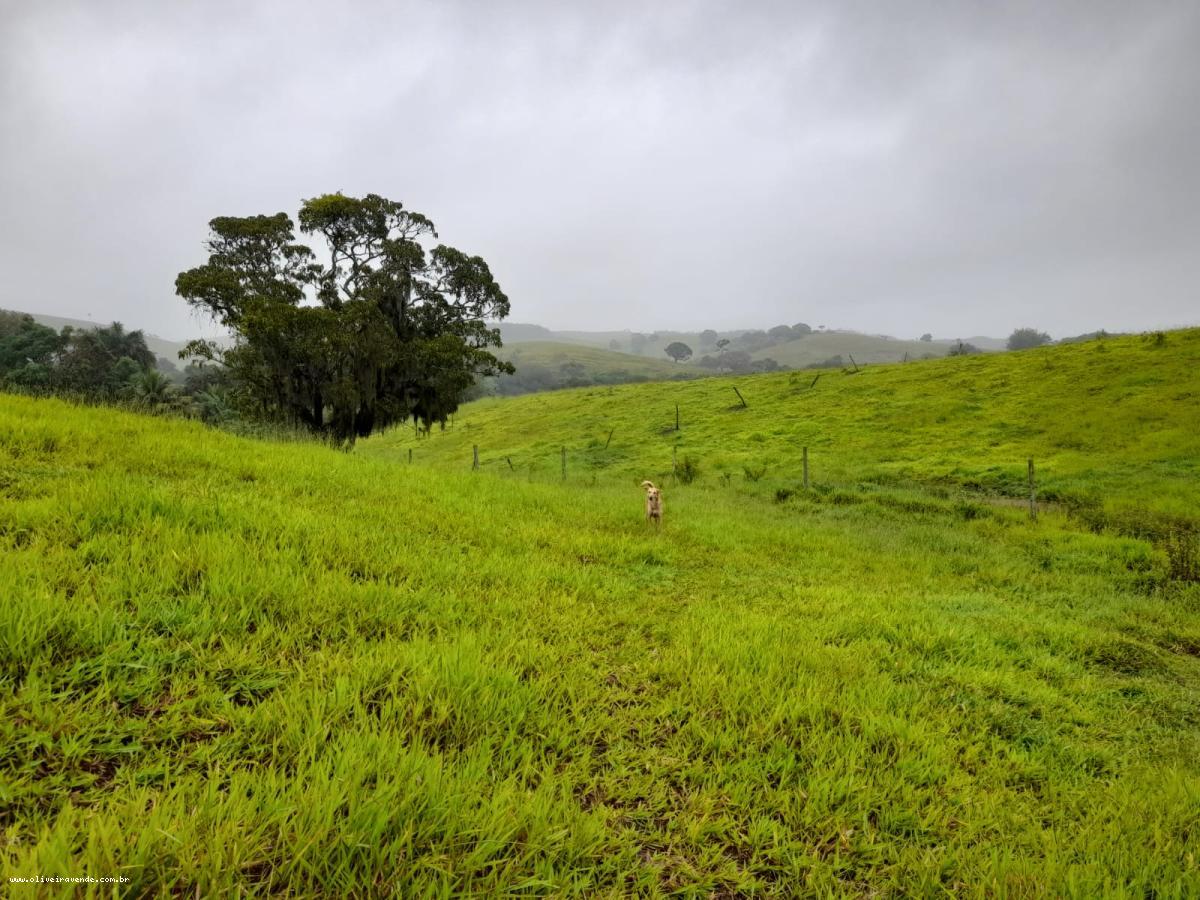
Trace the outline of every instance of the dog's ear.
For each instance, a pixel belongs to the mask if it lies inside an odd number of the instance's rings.
[[[642,482],[641,487],[648,490],[655,490],[655,485],[651,482],[647,480]]]

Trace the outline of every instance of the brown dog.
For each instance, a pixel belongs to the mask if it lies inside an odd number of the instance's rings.
[[[646,490],[646,517],[647,521],[653,521],[657,526],[661,526],[663,518],[663,503],[661,490],[649,481],[644,481],[641,486]]]

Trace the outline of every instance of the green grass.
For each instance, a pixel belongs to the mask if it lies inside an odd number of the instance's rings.
[[[716,381],[549,395],[470,407],[453,430],[418,442],[415,466],[404,464],[402,432],[344,454],[317,445],[246,440],[185,422],[0,395],[0,865],[8,875],[128,877],[123,893],[462,896],[1195,896],[1200,890],[1200,588],[1176,578],[1162,546],[1051,508],[1032,524],[1019,508],[984,503],[954,483],[1036,449],[1062,488],[1119,484],[1129,505],[1179,487],[1194,398],[1196,334],[1172,334],[1160,353],[1132,342],[873,370],[857,376],[825,375],[813,391],[787,377],[738,379],[751,408],[731,412],[732,390]],[[680,390],[686,447],[703,460],[700,480],[668,490],[665,530],[646,529],[631,476],[663,461]],[[827,438],[818,488],[775,503],[771,479],[805,428]],[[502,448],[549,477],[561,434],[580,438],[565,486],[493,465]],[[714,473],[779,453],[762,482],[721,484]],[[609,462],[581,441],[617,420]],[[1128,391],[1103,417],[1071,403]],[[487,472],[467,471],[473,435],[487,450]],[[1012,423],[1004,444],[989,447],[993,416]],[[839,447],[846,484],[829,482],[832,450]],[[991,414],[962,409],[969,389]],[[919,455],[929,433],[948,446]]]
[[[664,356],[654,359],[577,344],[546,342],[509,343],[497,350],[497,357],[514,363],[517,369],[516,375],[486,380],[484,388],[489,394],[509,395],[558,389],[569,384],[600,384],[605,385],[701,377],[710,373],[688,365],[675,363]]]
[[[842,356],[845,367],[851,367],[850,356],[858,365],[902,362],[906,357],[916,361],[929,353],[942,358],[949,350],[946,345],[886,338],[847,332],[813,332],[804,337],[757,351],[753,354],[756,359],[771,358],[787,368],[800,368],[825,361],[836,356]]]
[[[524,364],[558,367],[565,363],[577,363],[583,366],[588,375],[635,378],[644,380],[667,379],[689,373],[694,376],[696,372],[686,365],[675,363],[664,355],[660,360],[582,345],[552,342],[520,342],[507,344],[496,352],[499,357],[512,362],[519,367]]]
[[[808,371],[576,390],[472,404],[460,410],[451,429],[424,437],[402,429],[362,443],[358,453],[403,460],[411,447],[417,461],[449,469],[469,468],[474,444],[479,446],[484,467],[526,476],[557,477],[562,446],[568,448],[568,471],[577,479],[617,483],[671,475],[673,455],[692,458],[700,468],[700,484],[718,485],[726,475],[735,484],[764,493],[795,488],[802,475],[801,447],[810,447],[810,476],[818,486],[909,486],[963,488],[1016,500],[1027,495],[1026,459],[1034,457],[1041,498],[1106,513],[1131,510],[1196,518],[1200,500],[1200,329],[1170,333],[1163,346],[1141,335],[1010,353],[868,367],[857,373]],[[745,470],[766,472],[756,485],[745,484]],[[674,431],[676,405],[680,407],[681,431]],[[739,389],[749,405],[743,409],[732,388]]]

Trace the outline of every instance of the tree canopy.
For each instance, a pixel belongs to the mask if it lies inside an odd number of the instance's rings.
[[[1052,339],[1047,333],[1041,332],[1034,328],[1019,328],[1014,330],[1007,340],[1007,349],[1011,351],[1033,348],[1050,343]]]
[[[677,363],[689,359],[693,354],[692,349],[686,344],[682,342],[676,341],[668,344],[663,351]]]
[[[295,238],[295,224],[287,214],[216,218],[211,221],[207,263],[178,275],[176,293],[233,333],[235,345],[224,352],[207,342],[192,342],[189,351],[223,362],[240,397],[268,417],[293,421],[341,444],[412,417],[427,429],[448,419],[477,377],[514,371],[487,349],[501,346],[500,332],[484,323],[508,316],[509,302],[484,260],[443,244],[427,247],[438,236],[432,220],[374,193],[358,199],[335,192],[304,201],[297,218],[301,232],[319,238],[321,254]]]

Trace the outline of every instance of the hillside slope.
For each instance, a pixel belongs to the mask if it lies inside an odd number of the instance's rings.
[[[345,894],[622,896],[821,895],[1196,895],[1200,877],[1190,853],[1200,792],[1200,598],[1145,541],[1076,532],[1056,513],[1032,525],[1019,512],[926,501],[846,503],[833,494],[797,506],[680,487],[669,494],[666,530],[646,529],[635,488],[539,484],[397,464],[308,444],[256,443],[177,421],[0,395],[0,767],[5,826],[0,875],[123,876],[127,895]]]
[[[1163,335],[1127,337],[1011,353],[866,367],[856,374],[843,371],[799,372],[573,391],[471,404],[461,409],[452,428],[424,437],[403,429],[363,442],[357,452],[399,460],[411,447],[420,463],[460,469],[470,465],[473,444],[478,446],[485,467],[527,476],[558,476],[561,448],[566,447],[572,477],[622,481],[670,475],[674,452],[698,466],[700,484],[717,486],[727,479],[757,490],[795,489],[801,476],[801,447],[809,446],[811,477],[818,486],[922,484],[958,487],[1017,497],[1026,496],[1026,459],[1035,458],[1040,496],[1087,507],[1141,507],[1195,518],[1200,498],[1200,329]],[[680,410],[681,431],[674,431],[676,404]],[[749,406],[742,407],[732,388],[739,389]],[[761,480],[747,483],[746,470]]]
[[[753,353],[756,359],[771,358],[787,368],[801,368],[839,356],[843,358],[845,366],[849,367],[851,355],[858,365],[900,362],[907,358],[916,361],[927,355],[941,357],[947,355],[948,347],[925,342],[910,341],[844,332],[816,332],[802,338],[789,341]]]
[[[132,894],[270,891],[307,895],[377,892],[588,895],[707,893],[918,895],[938,888],[971,894],[1099,894],[1112,889],[1182,896],[1200,889],[1200,876],[1185,855],[1196,820],[1200,664],[1196,590],[1171,583],[1155,550],[1140,541],[1074,532],[1055,514],[1032,526],[1016,511],[818,500],[800,509],[681,488],[671,494],[666,532],[643,528],[636,491],[539,484],[406,467],[302,444],[276,445],[233,438],[191,424],[20,398],[0,398],[0,739],[7,817],[2,874],[122,873]]]
[[[580,384],[618,384],[660,380],[682,379],[701,376],[708,373],[689,366],[673,363],[667,358],[653,359],[577,344],[538,341],[506,344],[496,352],[499,357],[513,363],[517,369],[516,374],[488,381],[487,390],[504,396],[558,388]]]

